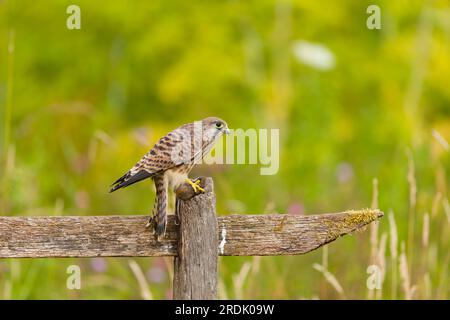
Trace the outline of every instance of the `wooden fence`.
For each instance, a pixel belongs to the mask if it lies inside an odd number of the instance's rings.
[[[175,216],[169,216],[166,238],[157,242],[145,226],[148,216],[65,216],[0,217],[0,258],[88,257],[117,257],[174,256],[174,299],[216,299],[217,292],[218,255],[227,256],[247,256],[290,255],[303,254],[316,249],[344,235],[359,229],[383,216],[381,211],[368,209],[316,215],[296,215],[280,214],[258,215],[227,215],[217,217],[212,178],[206,178],[201,180],[206,192],[195,197],[188,186],[184,186],[177,191],[177,203],[179,224],[175,224]]]

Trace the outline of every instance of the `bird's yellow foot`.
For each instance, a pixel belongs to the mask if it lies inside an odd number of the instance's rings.
[[[196,180],[195,182],[190,179],[186,179],[186,182],[190,184],[196,194],[199,193],[204,193],[205,191],[200,185],[200,179]]]

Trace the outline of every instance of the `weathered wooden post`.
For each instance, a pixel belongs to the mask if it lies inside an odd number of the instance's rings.
[[[205,193],[194,196],[190,187],[184,185],[177,190],[177,209],[179,221],[178,246],[178,254],[174,260],[174,272],[173,295],[173,299],[197,299],[204,300],[217,298],[217,277],[218,255],[218,241],[217,220],[215,207],[216,203],[212,178],[207,178],[201,180],[201,185],[204,186]]]

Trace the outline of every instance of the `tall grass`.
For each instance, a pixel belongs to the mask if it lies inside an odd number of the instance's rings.
[[[386,254],[387,240],[388,236],[387,232],[383,232],[383,233],[380,238],[379,248],[378,249],[377,256],[377,260],[380,272],[379,276],[379,280],[380,286],[378,290],[376,290],[376,299],[381,299],[382,297],[383,292],[383,288],[386,272]]]
[[[398,241],[397,226],[395,220],[394,214],[392,210],[390,210],[388,215],[389,225],[390,250],[391,270],[390,269],[391,274],[391,294],[390,299],[397,299],[397,284],[398,274],[397,270],[398,256]]]
[[[413,156],[411,149],[407,149],[408,168],[407,179],[409,187],[409,199],[408,222],[408,239],[407,243],[408,247],[407,248],[408,254],[410,261],[413,259],[413,247],[412,247],[414,239],[415,218],[416,212],[417,191],[417,187],[415,173],[415,168]]]
[[[134,275],[139,285],[141,297],[146,300],[151,300],[153,299],[153,295],[150,289],[144,274],[141,268],[138,263],[134,260],[130,259],[129,261],[128,259],[128,264]]]
[[[318,271],[323,275],[325,279],[332,287],[338,294],[342,299],[346,299],[348,297],[347,296],[341,284],[338,280],[336,276],[323,266],[323,265],[315,263],[314,265],[313,263],[313,268]]]
[[[378,254],[379,250],[378,245],[378,230],[379,228],[378,221],[370,224],[370,264],[374,264],[380,266]],[[372,182],[372,198],[371,209],[378,209],[379,205],[378,204],[379,193],[378,186],[378,179],[374,178]],[[368,289],[368,299],[374,299],[374,290],[369,288]]]
[[[413,299],[415,293],[417,289],[417,287],[410,282],[412,282],[408,265],[408,261],[406,253],[405,244],[406,243],[402,242],[401,247],[401,251],[399,261],[399,270],[402,281],[402,286],[404,294],[404,299],[409,300]]]

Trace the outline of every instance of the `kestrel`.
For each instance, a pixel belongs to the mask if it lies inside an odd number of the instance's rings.
[[[217,139],[225,133],[229,134],[229,130],[225,121],[215,117],[209,117],[205,119],[183,125],[172,131],[160,139],[142,159],[126,173],[112,184],[111,192],[148,178],[152,178],[154,182],[156,191],[156,196],[154,204],[152,217],[147,225],[152,225],[155,233],[158,238],[165,235],[167,216],[168,188],[171,187],[174,191],[182,184],[186,182],[191,185],[195,193],[204,192],[204,189],[199,185],[200,180],[192,180],[187,177],[189,173],[195,164],[199,162],[212,148]]]

